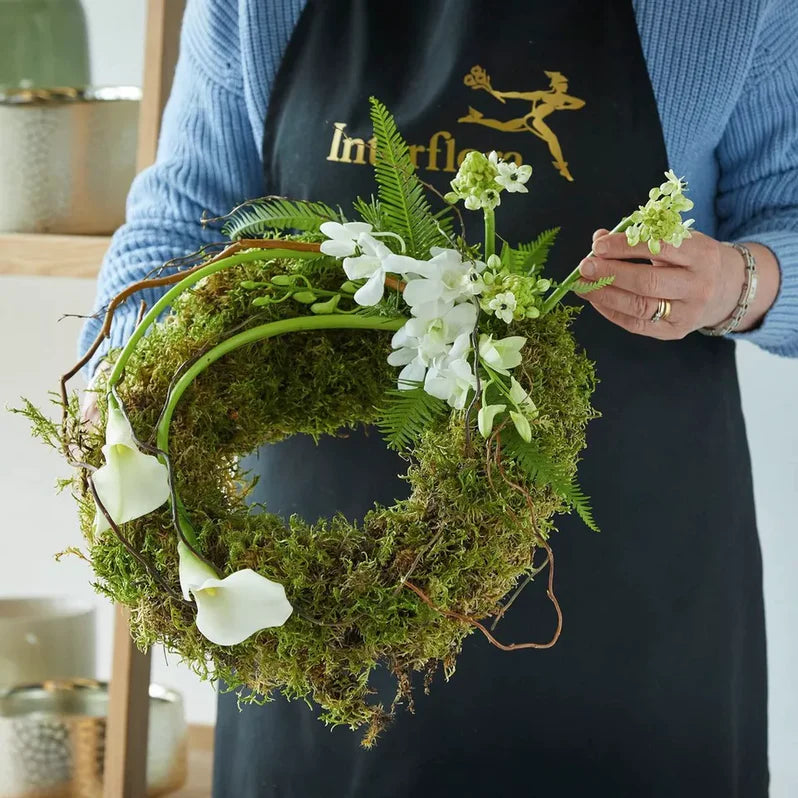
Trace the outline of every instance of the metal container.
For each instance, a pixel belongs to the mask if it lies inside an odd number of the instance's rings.
[[[95,610],[91,604],[73,597],[0,598],[0,691],[21,684],[59,679],[90,678],[95,677]]]
[[[12,689],[0,694],[0,798],[101,798],[108,698],[107,685],[89,680],[74,680],[67,682],[50,682]],[[147,775],[147,795],[152,796],[164,795],[180,788],[186,780],[187,730],[181,697],[175,692],[153,684],[150,688],[150,706]]]
[[[141,92],[135,87],[78,88],[16,90],[0,93],[0,232],[50,233],[99,235],[112,233],[124,220],[126,194],[135,173],[138,115]]]

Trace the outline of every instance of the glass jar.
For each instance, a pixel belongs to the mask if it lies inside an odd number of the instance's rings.
[[[84,87],[90,83],[90,65],[86,19],[80,0],[0,0],[0,30],[3,34],[3,46],[0,50],[0,91],[22,88]]]

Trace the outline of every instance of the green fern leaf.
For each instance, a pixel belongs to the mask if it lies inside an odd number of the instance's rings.
[[[390,389],[386,394],[386,401],[381,409],[377,425],[391,449],[404,450],[411,448],[428,428],[447,414],[449,409],[444,401],[429,394],[420,386],[409,390]]]
[[[384,222],[389,229],[403,238],[406,246],[406,253],[412,257],[428,258],[430,246],[446,246],[448,233],[451,229],[450,210],[436,218],[431,209],[423,185],[416,175],[408,147],[398,130],[393,118],[384,105],[372,96],[371,101],[371,115],[376,141],[375,175],[378,186],[379,205]]]
[[[324,221],[339,221],[341,215],[324,203],[290,200],[283,198],[255,199],[238,208],[231,216],[222,228],[222,232],[232,240],[262,236],[273,230],[286,230],[291,229],[316,232]]]
[[[522,261],[518,270],[526,273],[531,274],[541,269],[547,260],[549,252],[560,230],[559,226],[544,231],[532,242],[525,244],[521,244],[517,249],[519,253],[522,253]]]
[[[368,202],[359,197],[354,202],[353,207],[355,211],[360,217],[363,222],[371,224],[374,229],[381,230],[384,228],[384,221],[382,212],[379,201],[374,197]]]
[[[593,516],[589,500],[576,481],[576,477],[555,463],[538,448],[534,442],[526,443],[514,430],[502,432],[502,448],[506,454],[516,461],[531,482],[550,486],[579,516],[588,528],[596,532],[600,531]]]
[[[610,285],[614,282],[614,275],[600,278],[598,280],[594,281],[577,280],[571,289],[578,294],[586,294]]]

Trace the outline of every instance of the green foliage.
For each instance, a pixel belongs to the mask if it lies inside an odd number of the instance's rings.
[[[276,230],[318,231],[321,224],[327,221],[340,221],[341,215],[324,203],[292,200],[278,197],[256,199],[246,203],[235,210],[222,228],[222,232],[232,240],[265,236]]]
[[[376,424],[389,446],[394,449],[400,451],[413,448],[425,431],[431,428],[448,413],[448,407],[444,401],[429,394],[420,386],[408,390],[392,389],[387,391],[385,401],[381,406]]]
[[[558,226],[544,231],[538,235],[534,241],[527,244],[520,244],[517,249],[519,253],[522,253],[521,265],[518,271],[529,274],[537,273],[543,267],[547,260],[549,251],[554,243],[560,229]]]
[[[368,203],[363,199],[358,197],[353,204],[353,208],[360,217],[362,221],[372,225],[374,229],[381,230],[385,228],[385,220],[383,216],[379,201],[373,196]]]
[[[572,289],[575,293],[582,294],[586,294],[610,285],[614,282],[614,275],[610,275],[594,281],[577,280]]]
[[[513,428],[502,432],[502,447],[506,454],[516,460],[530,482],[551,487],[559,497],[575,510],[587,527],[596,532],[600,531],[593,517],[589,500],[577,483],[571,464],[555,462],[540,449],[534,439],[530,442],[524,441]]]
[[[379,207],[384,229],[389,229],[403,238],[407,248],[407,254],[413,257],[428,258],[430,246],[445,246],[451,233],[451,212],[437,217],[433,214],[423,185],[416,175],[408,147],[398,130],[392,116],[385,106],[375,98],[371,98],[371,114],[376,142],[375,176],[378,185]]]

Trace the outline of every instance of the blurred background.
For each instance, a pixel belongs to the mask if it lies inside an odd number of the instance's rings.
[[[793,574],[798,558],[798,426],[795,419],[795,398],[798,394],[798,362],[772,357],[745,344],[737,347],[741,383],[754,470],[757,507],[764,563],[770,674],[770,743],[773,798],[790,798],[798,794],[798,585]],[[113,609],[91,591],[89,567],[73,556],[56,563],[54,553],[81,542],[70,496],[54,494],[54,480],[65,473],[58,454],[31,440],[25,419],[0,411],[0,442],[3,452],[0,485],[0,560],[5,566],[0,587],[0,599],[25,596],[67,596],[87,601],[96,608],[96,677],[106,679],[110,676],[112,645]],[[87,313],[94,299],[93,273],[99,263],[89,260],[79,270],[85,277],[59,276],[57,267],[44,277],[36,267],[29,275],[18,247],[0,233],[0,407],[17,406],[22,395],[42,406],[48,391],[56,390],[58,375],[75,360],[80,319],[60,319],[64,313]],[[88,69],[87,81],[96,86],[142,86],[147,3],[142,0],[82,0],[87,34],[87,58],[74,57],[69,65],[77,82]],[[213,724],[216,698],[212,686],[200,682],[185,668],[158,649],[153,655],[152,681],[177,689],[183,696],[188,723]],[[22,0],[0,0],[0,15],[5,8]],[[0,114],[0,142],[3,134]]]

